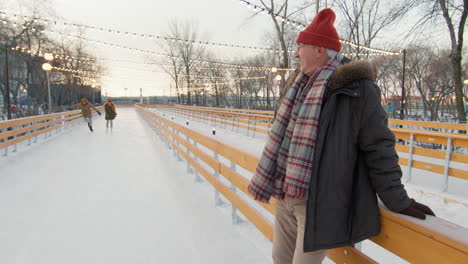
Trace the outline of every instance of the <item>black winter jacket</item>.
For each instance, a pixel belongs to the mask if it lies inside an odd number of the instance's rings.
[[[387,117],[380,103],[380,90],[374,82],[375,71],[371,63],[364,61],[354,61],[339,67],[330,81],[326,91],[321,113],[314,158],[314,165],[310,184],[304,242],[304,252],[347,246],[380,234],[380,221],[377,195],[390,210],[399,212],[407,208],[411,202],[400,180],[402,175],[395,149],[395,137],[387,126]]]

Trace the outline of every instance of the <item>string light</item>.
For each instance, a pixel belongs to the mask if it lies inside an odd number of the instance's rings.
[[[90,71],[76,70],[64,68],[58,67],[51,67],[54,69],[58,71],[68,72],[71,73],[86,74],[91,74],[86,76],[88,77],[92,77],[94,72],[95,71]]]
[[[274,53],[282,53],[283,51],[278,49],[274,49],[265,47],[254,46],[235,44],[231,44],[215,42],[196,40],[183,39],[163,36],[151,34],[146,34],[134,32],[122,31],[113,29],[98,27],[91,26],[87,25],[65,22],[60,23],[59,21],[35,17],[34,19],[38,21],[42,21],[45,23],[57,25],[62,25],[68,27],[85,28],[89,29],[93,31],[100,30],[101,32],[105,32],[119,35],[123,35],[129,37],[136,37],[153,40],[153,39],[170,42],[177,42],[183,44],[193,44],[207,46],[212,46],[234,48],[238,48],[263,51]],[[0,12],[0,14],[8,14],[4,12]],[[25,17],[25,21],[26,19],[29,17]],[[288,52],[293,52],[292,50]]]
[[[95,78],[90,77],[86,76],[84,76],[76,74],[71,74],[70,77],[78,78],[80,82],[81,83],[85,85],[91,86],[92,85],[96,86],[100,86],[102,85],[98,83]]]
[[[360,45],[341,39],[339,40],[344,44],[349,45],[355,48],[363,49],[372,52],[379,53],[387,55],[399,55],[402,53],[399,51],[391,51],[380,49],[372,48]],[[278,14],[274,14],[275,18],[284,22],[298,29],[298,30],[302,30],[307,26],[303,24],[293,20],[287,18]],[[259,12],[271,15],[271,13],[265,8],[256,5],[246,0],[239,0],[241,4],[245,4],[245,5],[254,7],[254,10],[259,10]]]
[[[129,47],[128,46],[111,43],[105,41],[93,40],[84,37],[78,36],[72,36],[67,34],[59,33],[55,33],[62,36],[66,36],[90,42],[108,46],[115,47],[128,50],[134,52],[138,52],[143,54],[156,56],[169,58],[178,60],[183,62],[183,58],[178,56],[174,56],[167,54],[159,52],[152,51]],[[192,61],[201,63],[205,63],[214,64],[220,66],[229,66],[234,68],[245,69],[255,69],[268,70],[273,67],[266,67],[248,66],[237,64],[219,62],[213,61],[209,61],[201,59],[196,59]],[[280,69],[283,70],[295,70],[293,69]]]
[[[216,79],[225,80],[229,79],[234,80],[257,80],[266,79],[266,76],[247,77],[232,78],[226,77],[220,77],[216,76],[212,77],[204,75],[190,75],[190,77],[197,79]],[[182,76],[187,77],[187,75],[185,74],[179,74]]]
[[[218,46],[245,48],[260,50],[269,50],[275,52],[280,52],[277,50],[259,47],[235,45],[219,43],[190,40],[186,40],[149,35],[126,32],[122,32],[109,29],[99,28],[75,24],[68,24],[64,21],[63,26],[82,26],[103,31],[107,30],[112,33],[125,34],[126,36],[139,37],[137,36],[148,37],[176,42]],[[69,38],[74,38],[109,46],[121,48],[136,52],[152,55],[165,57],[178,60],[182,60],[182,58],[162,53],[134,48],[103,41],[92,40],[82,37],[48,31],[55,34]],[[263,71],[270,71],[273,67],[265,67],[247,66],[243,65],[219,62],[202,60],[194,60],[201,63],[207,63],[217,65],[217,67],[205,67],[204,69],[216,69],[220,68],[240,70]],[[342,42],[352,46],[376,52],[372,54],[351,54],[354,55],[366,56],[371,55],[377,56],[386,55],[398,55],[398,53],[364,47],[353,43],[341,40]],[[96,59],[89,57],[75,57],[70,55],[56,54],[54,58],[70,61],[74,60],[89,64],[93,64]],[[234,78],[232,82],[222,83],[215,83],[221,85],[224,84],[230,84],[237,81],[244,80],[267,79],[263,76],[259,76],[257,77],[250,77]],[[67,69],[66,68],[54,67],[55,70],[80,74],[89,74],[94,72],[88,71],[83,71]],[[19,47],[16,49],[29,54],[33,53],[33,51]],[[279,68],[278,71],[291,71],[295,68]],[[57,25],[57,21],[42,19],[43,21]],[[214,77],[210,79],[229,79],[222,77]],[[292,23],[280,16],[276,16],[287,22]],[[213,85],[214,83],[206,83],[200,85]],[[78,75],[73,75],[76,77],[85,78],[85,77]],[[7,13],[1,12],[3,17]],[[36,20],[40,21],[40,18],[33,18]],[[201,67],[197,69],[203,69],[203,67]],[[15,19],[18,19],[15,14]],[[204,77],[203,78],[208,79],[208,77]],[[42,32],[46,32],[44,29]]]
[[[242,77],[238,78],[220,77],[217,76],[211,77],[204,75],[191,75],[192,78],[199,79],[209,79],[230,80],[234,81],[247,80],[257,80],[266,79],[266,76]],[[60,67],[53,67],[54,70],[70,73],[76,73],[72,76],[83,79],[85,77],[81,75],[76,74],[88,74],[86,77],[90,79],[89,75],[95,72],[90,71],[86,71],[69,69]],[[71,61],[78,58],[70,55],[54,54],[55,59],[61,59]],[[21,48],[17,46],[12,48],[12,50],[19,51],[27,53],[31,53],[31,51],[25,48]],[[271,68],[263,67],[257,67],[262,71],[268,70],[270,72]],[[220,69],[213,67],[205,67],[205,69]],[[215,83],[219,85],[232,83],[231,81],[226,83]],[[205,83],[202,85],[207,85],[214,84],[213,82],[209,83]],[[230,67],[230,69],[239,69],[236,67]],[[40,56],[44,57],[44,53],[40,53]],[[188,76],[185,74],[179,74],[182,76]],[[278,69],[281,70],[288,70],[286,69]],[[92,63],[91,61],[86,63]]]
[[[99,30],[103,32],[113,33],[119,35],[123,34],[126,36],[137,37],[161,40],[189,44],[189,43],[207,46],[212,46],[247,49],[263,51],[279,54],[283,52],[282,50],[263,47],[253,46],[234,44],[230,44],[196,40],[191,40],[161,36],[157,35],[123,31],[80,24],[66,22],[62,22],[63,26],[82,28],[87,28],[93,30]],[[350,42],[346,40],[340,39],[341,43],[357,48],[363,49],[375,53],[370,56],[385,55],[400,55],[400,52],[390,51],[368,47]],[[275,18],[300,29],[305,28],[305,25],[277,14]],[[268,10],[264,8],[251,3],[245,0],[240,0],[240,2],[259,10],[269,15],[271,14]],[[53,22],[56,26],[60,22],[36,17],[33,20],[43,21],[47,23]],[[289,53],[293,53],[295,50],[288,50]],[[8,13],[0,12],[1,13],[6,15]],[[28,17],[24,16],[25,21]],[[370,54],[362,54],[366,56]],[[357,54],[349,54],[352,55],[359,55]]]
[[[90,58],[82,57],[79,58],[71,55],[55,54],[54,53],[54,58],[57,59],[62,60],[66,60],[70,62],[75,61],[85,64],[96,64],[94,59]],[[34,50],[17,46],[16,47],[12,47],[11,50],[29,54],[33,54],[37,53],[39,57],[44,57],[44,53],[40,51],[38,52]]]
[[[215,82],[199,83],[195,83],[195,85],[207,85],[205,86],[212,85],[223,85],[232,84],[240,81],[238,80],[231,80],[233,81],[225,82]]]
[[[90,42],[95,43],[106,45],[113,47],[123,48],[129,50],[147,54],[150,54],[158,56],[168,57],[173,59],[182,60],[182,58],[168,55],[166,54],[133,48],[128,47],[112,43],[87,39],[83,37],[73,36],[66,34],[51,32],[53,34],[57,34],[62,36],[64,35],[69,38],[75,38],[85,40]],[[271,69],[271,67],[258,67],[239,65],[227,63],[209,61],[201,60],[195,60],[201,63],[210,63],[215,64],[219,67],[223,67],[229,69],[243,69],[252,70],[267,71]],[[59,59],[69,60],[67,61],[79,60],[78,58],[72,56],[64,55],[58,55],[58,54],[54,56]],[[94,59],[90,58],[82,58],[81,56],[80,60],[88,61],[90,62],[81,62],[91,64]],[[375,54],[362,54],[361,52],[360,56],[373,55],[377,56],[382,54],[377,53]],[[294,71],[293,67],[288,69],[277,69],[283,71]],[[66,22],[63,23],[67,26]],[[102,27],[101,30],[105,30]],[[26,51],[29,53],[32,51]],[[116,31],[119,33],[121,31]],[[222,45],[227,45],[226,43]],[[356,55],[355,53],[351,55]],[[173,41],[176,39],[172,39]],[[56,21],[53,22],[56,23]]]
[[[217,67],[196,67],[195,69],[201,70],[200,69],[212,70],[216,70],[222,68],[222,69],[235,70],[240,70],[259,71],[265,71],[270,72],[273,67],[266,67],[248,68],[243,68],[224,66],[221,66]],[[277,68],[278,71],[293,71],[296,69],[294,68]]]
[[[194,67],[192,71],[198,72],[205,70],[221,70],[219,69],[228,70],[247,70],[253,72],[270,72],[272,68],[262,67],[258,69],[242,69],[234,67],[224,66],[219,66],[217,67]],[[131,63],[145,65],[152,65],[173,67],[173,65],[171,64],[158,63],[146,62],[124,61],[125,60],[116,60],[105,58],[97,58],[100,60],[105,60],[121,62],[126,63]],[[152,70],[144,69],[135,69],[135,67],[113,66],[111,67],[113,67],[129,69],[133,69],[133,70],[149,72],[162,73],[168,73],[165,71]],[[287,69],[280,69],[283,71],[293,71],[294,69],[295,68],[291,68]],[[181,73],[180,73],[179,75],[186,75]],[[226,78],[224,77],[216,77],[219,78]],[[192,76],[196,76],[194,75],[189,75]],[[207,75],[202,75],[205,76]]]
[[[265,67],[247,68],[243,68],[228,66],[224,66],[220,65],[216,67],[205,67],[195,66],[194,69],[195,71],[208,70],[217,70],[221,69],[230,70],[239,70],[260,71],[266,71],[270,72],[273,67]],[[149,65],[166,66],[172,67],[175,65],[171,64],[158,63],[150,62],[144,62],[126,61],[122,61],[105,58],[97,58],[100,60],[106,60],[123,62],[128,63],[132,63],[145,65]],[[296,69],[294,68],[280,68],[279,71],[293,71]],[[158,71],[153,71],[156,72],[160,72]]]

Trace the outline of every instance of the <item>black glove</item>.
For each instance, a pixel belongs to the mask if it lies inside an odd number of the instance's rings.
[[[400,212],[400,214],[402,214],[421,219],[423,220],[426,219],[426,214],[429,215],[435,216],[434,212],[427,206],[423,204],[417,202],[413,199],[411,199],[411,203],[409,207]]]

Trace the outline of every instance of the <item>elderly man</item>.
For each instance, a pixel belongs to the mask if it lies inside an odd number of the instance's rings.
[[[390,210],[425,220],[425,214],[435,215],[431,209],[409,198],[400,180],[402,175],[395,149],[395,138],[387,126],[386,115],[380,103],[380,92],[375,83],[375,69],[369,62],[363,61],[350,62],[340,54],[341,44],[334,25],[335,13],[330,9],[324,9],[317,15],[309,26],[298,35],[297,42],[298,47],[295,55],[300,61],[300,72],[282,100],[258,166],[248,188],[249,192],[257,201],[268,202],[271,196],[277,199],[276,204],[273,250],[273,263],[278,264],[322,263],[327,249],[350,245],[379,234],[380,227],[377,195]]]

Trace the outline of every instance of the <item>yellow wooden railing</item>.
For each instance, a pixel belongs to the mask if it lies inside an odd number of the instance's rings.
[[[442,130],[447,131],[468,131],[468,124],[457,124],[430,122],[395,120],[390,120],[388,125],[400,142],[396,146],[396,150],[400,153],[405,153],[408,157],[400,157],[399,164],[408,167],[405,173],[410,181],[413,169],[418,169],[443,175],[445,180],[441,190],[447,191],[449,178],[451,177],[468,180],[468,170],[457,168],[453,163],[464,164],[468,169],[468,135],[458,133],[442,132]],[[193,118],[244,129],[248,132],[268,133],[273,119],[273,113],[270,111],[263,111],[243,109],[226,109],[203,107],[196,107],[176,105],[144,105],[147,107],[163,109],[173,114],[183,115],[187,118]],[[430,158],[439,159],[443,166],[425,161],[424,158]],[[439,129],[439,131],[428,131],[428,129]]]
[[[423,130],[428,131],[434,133],[438,133],[447,134],[452,133],[456,134],[461,132],[467,135],[468,129],[468,124],[445,123],[441,122],[417,121],[401,120],[393,119],[389,119],[389,126],[396,129],[400,128],[408,130]]]
[[[264,214],[260,213],[252,203],[256,203],[265,208],[267,212],[275,215],[275,200],[269,204],[258,203],[252,200],[248,202],[238,194],[237,190],[247,194],[248,180],[233,168],[216,158],[218,154],[241,168],[253,173],[259,158],[227,144],[189,129],[172,121],[170,116],[164,117],[140,106],[136,106],[137,110],[141,115],[172,147],[180,155],[238,210],[261,232],[272,242],[273,236],[273,225]],[[431,217],[423,221],[396,214],[381,206],[382,233],[370,240],[387,250],[411,263],[437,264],[442,263],[468,263],[468,229],[459,226],[435,217]],[[378,263],[354,247],[344,247],[327,251],[327,256],[336,263]],[[228,186],[206,168],[207,165],[230,182],[235,188]],[[212,156],[197,146],[200,145],[216,154]]]
[[[37,136],[44,134],[47,135],[54,130],[58,130],[66,126],[68,126],[82,120],[81,112],[80,110],[65,112],[51,114],[4,121],[0,121],[0,149],[5,149],[5,155],[9,147],[14,145],[16,150],[16,144],[26,140],[30,140],[34,137],[37,141]],[[97,109],[103,110],[102,106]]]

